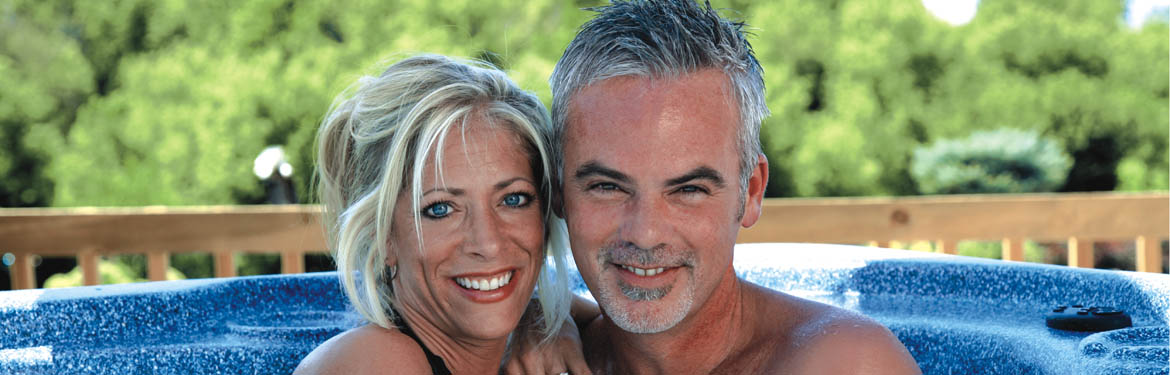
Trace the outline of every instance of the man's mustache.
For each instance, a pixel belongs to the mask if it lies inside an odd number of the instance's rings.
[[[683,266],[692,268],[695,264],[695,257],[693,252],[675,249],[663,244],[650,248],[643,248],[628,242],[616,242],[604,245],[598,255],[599,264],[620,264],[646,266],[671,267]]]

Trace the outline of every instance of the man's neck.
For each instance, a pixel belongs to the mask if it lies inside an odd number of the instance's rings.
[[[597,333],[606,336],[609,343],[605,361],[609,373],[634,374],[658,374],[709,373],[714,370],[730,356],[740,351],[751,338],[752,322],[745,315],[745,288],[730,266],[717,287],[699,309],[669,330],[654,334],[636,334],[625,331],[607,319],[603,319]]]

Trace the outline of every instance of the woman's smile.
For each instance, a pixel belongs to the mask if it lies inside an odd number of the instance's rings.
[[[481,303],[494,303],[505,299],[512,295],[515,290],[515,284],[511,282],[517,270],[513,269],[484,276],[469,275],[452,278],[452,280],[461,294],[474,302]]]

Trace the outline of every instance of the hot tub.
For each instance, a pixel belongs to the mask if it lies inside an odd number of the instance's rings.
[[[1170,275],[1092,270],[850,246],[802,244],[753,244],[738,246],[734,267],[748,280],[795,295],[862,312],[889,326],[928,374],[1170,374]],[[308,274],[193,280],[0,293],[0,373],[289,373],[318,343],[361,322],[355,314],[348,311],[334,272]],[[1132,327],[1094,333],[1058,330],[1045,326],[1045,316],[1054,306],[1079,304],[1121,308],[1132,318]],[[582,281],[576,277],[575,291],[588,297]]]

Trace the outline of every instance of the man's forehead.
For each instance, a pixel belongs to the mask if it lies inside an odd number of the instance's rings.
[[[614,167],[632,168],[624,164],[633,162],[660,169],[670,167],[674,173],[684,173],[705,163],[717,162],[710,159],[723,159],[725,151],[737,155],[735,143],[738,132],[738,112],[728,95],[720,95],[727,81],[726,75],[716,69],[668,80],[628,76],[611,78],[588,86],[572,97],[563,140],[566,161],[579,165],[593,160]]]
[[[717,68],[709,68],[696,71],[664,76],[630,75],[621,75],[598,80],[581,87],[571,94],[566,106],[566,125],[572,124],[574,118],[590,112],[579,112],[582,108],[604,104],[632,106],[636,104],[657,99],[664,99],[662,93],[668,91],[677,90],[680,86],[693,87],[701,87],[701,96],[710,104],[717,104],[721,107],[738,108],[738,102],[732,82],[726,73]],[[606,99],[611,99],[619,96],[622,100],[605,103]],[[696,112],[704,108],[691,108]]]

